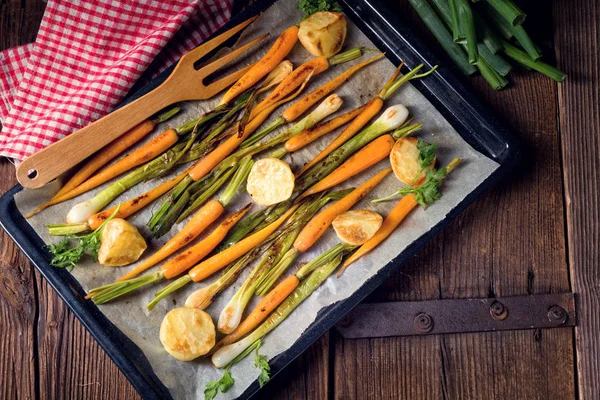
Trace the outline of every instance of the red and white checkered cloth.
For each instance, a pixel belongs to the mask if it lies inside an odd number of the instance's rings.
[[[233,0],[49,0],[35,43],[0,52],[0,120],[3,126],[0,132],[0,155],[19,161],[110,112],[125,96],[141,75],[151,78],[176,61],[181,55],[195,47],[226,22],[230,17]]]

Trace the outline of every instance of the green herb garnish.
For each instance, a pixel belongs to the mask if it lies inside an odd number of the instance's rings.
[[[317,12],[324,11],[329,11],[338,12],[342,11],[342,7],[337,1],[327,0],[299,0],[297,8],[304,12],[304,19]]]
[[[256,347],[255,354],[255,359],[254,361],[255,367],[259,368],[260,372],[258,379],[259,385],[262,388],[270,379],[270,366],[265,356],[259,354],[258,349],[259,351],[260,344]]]
[[[424,141],[420,138],[418,138],[417,149],[419,152],[419,163],[422,170],[430,166],[434,160],[436,156],[435,152],[437,148],[437,144],[432,144]]]

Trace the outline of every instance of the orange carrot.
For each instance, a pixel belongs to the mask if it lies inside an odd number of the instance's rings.
[[[213,274],[244,255],[249,251],[261,243],[270,235],[277,230],[282,223],[297,209],[298,205],[293,205],[288,211],[275,221],[259,231],[245,238],[234,245],[217,254],[195,266],[188,274],[193,281],[198,282]]]
[[[324,191],[352,177],[365,170],[371,166],[388,157],[395,142],[391,135],[383,135],[367,145],[348,159],[341,165],[320,181],[302,193],[296,201],[298,201],[310,195]]]
[[[293,152],[299,150],[309,144],[328,133],[347,123],[361,113],[364,107],[362,106],[327,121],[323,122],[305,130],[299,134],[289,139],[285,144],[285,148],[287,152]]]
[[[323,234],[337,216],[348,210],[355,204],[368,194],[380,181],[392,171],[391,167],[383,170],[370,179],[365,182],[346,196],[334,204],[319,213],[305,226],[297,237],[293,246],[297,251],[304,252],[310,248]]]
[[[218,164],[228,156],[251,134],[251,130],[246,126],[242,135],[235,133],[222,143],[215,149],[208,154],[191,168],[189,174],[194,181],[197,181],[205,176]]]
[[[314,158],[309,162],[298,172],[297,176],[301,175],[314,165],[326,157],[332,152],[352,137],[366,125],[381,109],[383,105],[383,101],[380,97],[376,97],[365,105],[362,111],[346,128],[343,132]]]
[[[309,75],[314,76],[328,69],[329,65],[327,58],[323,57],[316,57],[304,63],[287,76],[270,94],[253,109],[250,118],[255,117],[258,113],[291,93],[304,82]]]
[[[223,240],[229,231],[248,211],[251,207],[250,203],[243,208],[227,218],[205,238],[199,242],[162,265],[160,269],[165,279],[170,279],[184,272],[195,264],[202,260],[206,256]]]
[[[189,168],[177,176],[150,190],[118,205],[104,210],[89,217],[87,222],[90,229],[95,230],[119,208],[115,217],[125,219],[137,212],[173,188],[188,175]]]
[[[286,29],[276,40],[273,45],[265,55],[247,72],[232,86],[228,90],[220,101],[219,105],[226,104],[251,87],[272,70],[283,60],[292,49],[298,38],[298,27],[294,25]]]
[[[398,226],[403,220],[418,204],[414,194],[408,194],[402,198],[390,212],[387,216],[379,229],[372,238],[365,243],[354,253],[346,260],[338,273],[338,278],[347,267],[368,253],[386,239]]]
[[[50,201],[51,205],[59,203],[70,199],[86,192],[133,168],[153,159],[161,154],[178,141],[179,137],[174,129],[168,129],[143,146],[135,150],[123,158],[112,165],[104,169],[71,191]]]
[[[253,330],[277,307],[282,303],[295,288],[299,285],[300,281],[295,275],[291,275],[281,282],[262,299],[251,312],[240,324],[236,329],[219,341],[211,351],[211,353],[224,346],[235,342]]]
[[[284,111],[283,116],[284,119],[289,122],[293,121],[305,112],[309,108],[315,104],[322,98],[334,90],[341,85],[360,69],[383,57],[385,53],[383,53],[356,65],[350,68],[333,79],[316,89]]]
[[[183,247],[188,244],[199,235],[224,212],[224,208],[218,200],[211,200],[195,213],[191,220],[185,225],[183,229],[179,232],[157,251],[143,262],[117,280],[118,282],[132,278],[145,271]]]

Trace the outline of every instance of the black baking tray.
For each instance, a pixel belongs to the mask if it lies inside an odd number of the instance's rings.
[[[421,63],[429,67],[439,64],[439,68],[428,78],[413,83],[473,148],[499,164],[499,168],[466,197],[441,221],[384,267],[349,298],[321,310],[317,318],[292,347],[269,362],[275,375],[297,357],[378,286],[399,266],[439,232],[447,224],[515,165],[519,157],[518,145],[512,135],[491,111],[468,91],[454,74],[457,70],[453,65],[445,62],[446,68],[423,42],[405,25],[395,4],[380,0],[341,0],[345,14],[397,66],[403,60],[409,69]],[[14,201],[14,195],[23,189],[18,184],[0,198],[0,224],[33,263],[117,365],[144,399],[160,399],[171,398],[167,389],[153,372],[149,363],[139,348],[110,322],[91,301],[84,299],[85,291],[67,270],[52,268],[49,264],[49,256],[42,241],[19,212]],[[273,4],[274,0],[258,0],[239,13],[215,35],[262,11]],[[129,96],[123,104],[143,95],[157,86],[170,74],[172,68]],[[260,389],[256,380],[239,398],[249,398]]]

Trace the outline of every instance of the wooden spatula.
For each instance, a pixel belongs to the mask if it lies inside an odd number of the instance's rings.
[[[157,88],[145,95],[25,159],[18,167],[16,173],[18,181],[26,188],[39,188],[73,167],[151,115],[172,104],[182,101],[208,99],[228,87],[240,78],[250,66],[229,75],[209,85],[204,85],[203,80],[208,76],[239,56],[248,49],[263,40],[267,35],[262,36],[197,70],[194,69],[194,63],[226,41],[254,21],[255,16],[187,53],[181,58],[170,76]]]

